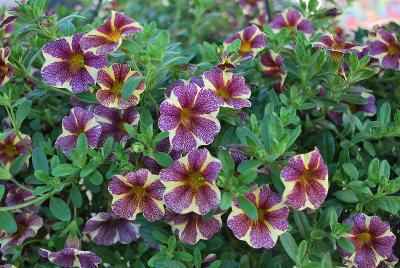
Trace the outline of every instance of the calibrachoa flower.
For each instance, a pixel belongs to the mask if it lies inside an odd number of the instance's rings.
[[[284,68],[284,64],[282,56],[272,51],[268,51],[262,55],[260,59],[261,63],[261,67],[263,74],[264,77],[278,78],[279,79],[282,87],[287,75],[287,71]]]
[[[288,9],[273,18],[270,24],[271,28],[276,31],[278,31],[283,28],[304,32],[306,34],[312,34],[313,30],[311,22],[309,20],[305,19],[301,13],[297,11],[292,9]]]
[[[377,267],[378,268],[394,268],[395,266],[398,262],[398,259],[393,253],[389,258],[382,261],[380,263]]]
[[[94,112],[96,120],[101,126],[101,134],[99,140],[99,144],[104,144],[107,138],[113,137],[115,142],[121,143],[126,141],[130,139],[129,134],[125,131],[124,123],[130,124],[132,126],[136,128],[138,125],[139,118],[139,114],[135,108],[136,107],[131,107],[125,110],[120,110],[109,108],[100,105],[96,107]]]
[[[40,256],[48,259],[52,263],[64,267],[71,267],[92,268],[97,267],[102,261],[102,259],[94,253],[89,251],[83,251],[73,248],[68,247],[61,250],[54,252],[44,249],[40,249],[39,252]]]
[[[395,34],[389,32],[383,28],[380,28],[377,32],[375,37],[369,42],[369,52],[372,57],[378,59],[380,63],[383,68],[392,69],[400,69],[400,44],[397,39]]]
[[[223,213],[222,211],[218,211],[214,214],[208,220],[204,220],[202,216],[192,212],[185,214],[180,214],[169,211],[167,211],[166,216],[166,220],[171,226],[174,233],[177,234],[181,242],[188,244],[194,244],[201,240],[207,240],[213,237],[215,233],[219,232],[222,226],[221,217]]]
[[[257,187],[253,192],[246,194],[245,198],[251,201],[256,206],[258,213],[258,220],[253,220],[247,216],[243,210],[241,209],[236,197],[233,199],[232,210],[227,220],[227,224],[237,238],[247,242],[252,248],[270,248],[274,247],[279,235],[287,231],[288,225],[288,208],[283,203],[281,198],[278,193],[273,192],[268,186],[264,186],[260,187]]]
[[[325,50],[330,51],[334,60],[339,60],[342,55],[346,53],[357,53],[362,52],[363,48],[363,47],[357,45],[357,44],[343,40],[328,33],[322,36],[319,41],[312,43],[313,47],[319,48]]]
[[[62,123],[62,127],[63,131],[61,135],[56,140],[55,144],[61,147],[66,155],[69,155],[71,149],[76,147],[76,143],[79,136],[82,132],[86,136],[88,143],[89,147],[94,148],[96,147],[101,133],[101,128],[100,124],[96,122],[95,118],[93,113],[85,110],[79,107],[71,108],[70,115],[63,118]]]
[[[9,62],[10,50],[11,49],[7,47],[5,48],[0,48],[0,87],[7,83],[12,76],[13,72],[13,67]]]
[[[250,59],[254,57],[261,50],[266,46],[266,36],[256,25],[252,25],[247,27],[241,31],[235,34],[229,38],[225,41],[225,46],[229,45],[234,41],[238,39],[242,42],[239,49],[239,53],[242,59]]]
[[[30,192],[24,189],[20,188],[13,184],[9,189],[6,196],[5,201],[5,205],[10,206],[20,204],[26,202],[35,198],[35,196]],[[37,212],[40,210],[40,206],[31,205],[23,208],[21,208],[21,210],[26,211]]]
[[[246,85],[245,80],[243,76],[224,71],[217,67],[215,67],[210,70],[203,73],[204,87],[213,91],[218,97],[218,101],[221,106],[230,108],[239,109],[245,107],[249,107],[252,105],[248,99],[251,94],[250,88]]]
[[[214,184],[222,167],[221,161],[211,156],[207,149],[194,149],[185,156],[177,160],[168,168],[161,170],[160,175],[161,181],[165,186],[164,201],[167,207],[176,213],[183,214],[193,212],[202,215],[206,214],[212,209],[218,207],[220,200],[220,189]]]
[[[359,213],[343,221],[345,223],[350,223],[354,226],[343,236],[347,239],[355,246],[355,253],[349,253],[342,249],[340,252],[344,262],[348,267],[365,268],[372,268],[377,267],[380,262],[392,257],[392,248],[395,243],[396,238],[390,229],[390,225],[376,216],[368,216],[362,213]]]
[[[123,244],[128,244],[138,239],[139,237],[139,225],[133,221],[122,218],[118,216],[111,212],[100,212],[86,222],[83,232],[89,235],[94,243],[97,245],[102,245],[109,246],[119,242]]]
[[[18,136],[15,132],[11,132],[3,141],[0,141],[0,160],[5,166],[9,167],[12,161],[16,159],[19,156],[23,155],[27,153],[31,150],[31,138],[27,135],[20,133]],[[29,162],[29,157],[25,165],[28,166]]]
[[[162,102],[160,106],[160,116],[158,121],[158,125],[161,131],[168,131],[171,144],[174,149],[179,150],[189,151],[202,145],[208,145],[213,141],[214,137],[220,130],[220,123],[216,117],[219,110],[219,105],[215,93],[206,89],[202,89],[194,83],[190,83],[186,86],[178,86],[174,87],[169,98]]]
[[[112,209],[115,214],[125,219],[134,220],[138,213],[143,213],[144,218],[150,221],[155,221],[160,219],[164,216],[165,212],[162,199],[165,187],[160,181],[159,177],[151,173],[146,169],[140,169],[134,172],[130,172],[124,176],[120,175],[114,175],[108,186],[108,190],[113,197],[112,204]]]
[[[328,189],[328,169],[321,156],[319,151],[316,147],[314,150],[308,153],[294,156],[289,162],[286,167],[282,169],[280,176],[285,188],[283,195],[283,198],[286,204],[296,210],[302,210],[307,208],[314,209],[318,208],[324,201],[327,195]]]
[[[41,70],[42,77],[46,82],[55,87],[66,88],[75,93],[80,92],[87,91],[89,83],[95,83],[99,69],[104,68],[107,64],[107,56],[97,56],[90,52],[86,52],[82,50],[79,43],[84,33],[79,33],[71,37],[64,37],[45,45],[42,50],[45,62]]]
[[[189,80],[179,79],[167,87],[164,93],[165,98],[169,98],[174,87],[185,86],[186,86],[190,83],[192,83],[196,84],[201,88],[205,87],[204,86],[204,83],[202,78],[197,77],[193,77]]]
[[[35,214],[29,213],[20,213],[15,216],[15,220],[17,225],[17,231],[14,233],[7,233],[0,238],[0,243],[1,247],[0,250],[4,255],[7,250],[16,245],[21,245],[27,238],[35,237],[38,231],[43,225],[43,219],[39,216]]]
[[[97,55],[106,55],[118,49],[122,42],[122,38],[126,36],[132,35],[144,29],[139,23],[120,12],[112,11],[111,17],[107,18],[103,24],[99,27],[91,31],[84,36],[80,42],[82,49],[94,52]]]
[[[124,100],[121,95],[123,86],[131,77],[136,76],[141,76],[140,72],[132,71],[127,64],[121,64],[117,63],[99,71],[98,76],[98,82],[101,88],[96,95],[97,100],[104,106],[111,108],[125,109],[138,104],[140,99],[140,94],[144,92],[145,84],[142,80],[136,87],[132,94],[128,100]]]

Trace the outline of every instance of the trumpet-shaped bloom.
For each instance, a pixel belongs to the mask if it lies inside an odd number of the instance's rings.
[[[12,161],[16,159],[19,156],[23,155],[27,153],[31,150],[31,138],[27,135],[20,133],[18,136],[15,132],[11,132],[3,141],[0,141],[0,161],[7,167],[11,166]],[[27,159],[26,166],[29,164],[29,159]]]
[[[254,58],[259,51],[263,49],[266,45],[266,36],[256,25],[252,25],[247,27],[241,31],[235,34],[229,38],[225,41],[225,46],[229,45],[234,41],[238,39],[242,42],[239,49],[239,54],[241,58],[245,59],[249,59]]]
[[[139,23],[120,12],[113,11],[110,17],[106,19],[104,23],[99,27],[91,31],[84,36],[80,42],[82,49],[86,50],[91,51],[97,55],[106,55],[109,53],[113,52],[119,48],[122,42],[122,38],[126,36],[132,35],[144,29]]]
[[[127,64],[121,64],[117,63],[99,71],[98,78],[98,82],[101,88],[96,95],[97,100],[104,106],[111,108],[125,109],[138,104],[140,100],[140,94],[142,94],[145,88],[145,84],[143,80],[138,84],[127,101],[122,98],[122,89],[124,85],[131,77],[136,76],[141,76],[140,72],[132,71]]]
[[[109,246],[119,242],[123,244],[128,244],[135,241],[139,238],[139,225],[133,221],[122,218],[118,216],[111,212],[100,212],[86,222],[83,232],[89,235],[94,243],[97,245]]]
[[[86,52],[82,50],[79,43],[85,33],[79,33],[71,37],[63,37],[45,45],[42,50],[45,62],[41,70],[42,77],[46,82],[55,87],[62,88],[66,88],[74,93],[88,91],[88,87],[90,83],[95,83],[97,78],[98,70],[105,67],[107,64],[107,56],[97,56],[90,52]]]
[[[283,28],[284,28],[297,31],[301,31],[305,33],[306,34],[312,34],[313,30],[311,22],[309,20],[305,19],[301,13],[297,11],[292,9],[288,9],[273,18],[270,24],[271,28],[276,31],[278,31]]]
[[[342,249],[340,252],[344,262],[348,267],[365,268],[372,268],[377,267],[379,263],[392,257],[393,253],[392,248],[395,244],[396,238],[390,229],[390,225],[385,221],[376,216],[368,216],[362,213],[359,213],[345,220],[344,223],[350,223],[354,226],[343,236],[347,239],[355,246],[355,253],[350,253]]]
[[[182,214],[193,212],[202,215],[206,214],[212,209],[218,207],[220,200],[220,191],[215,182],[222,167],[221,161],[211,156],[207,149],[195,149],[176,161],[168,168],[161,170],[160,174],[161,182],[165,185],[164,202],[169,209],[177,213]]]
[[[13,66],[10,64],[9,60],[10,52],[10,48],[6,47],[7,48],[0,48],[0,87],[1,87],[6,83],[9,81],[13,74]]]
[[[280,176],[285,188],[283,195],[283,198],[286,204],[296,210],[302,210],[307,208],[314,209],[318,208],[324,201],[327,195],[328,189],[328,169],[321,156],[319,151],[316,147],[314,150],[308,153],[294,156],[289,162],[286,167],[282,169]]]
[[[282,56],[272,51],[268,51],[262,55],[260,60],[261,62],[261,67],[263,74],[264,77],[278,78],[280,83],[280,87],[282,87],[287,75],[287,71],[284,68],[284,64]]]
[[[256,206],[258,213],[258,218],[256,221],[249,218],[241,208],[236,198],[234,198],[232,206],[232,211],[229,216],[227,222],[228,227],[232,230],[235,236],[239,239],[247,242],[252,248],[270,248],[274,247],[279,235],[287,231],[288,225],[288,208],[283,203],[281,198],[278,193],[273,192],[267,185],[262,187],[257,187],[253,192],[246,194],[245,198],[252,202]]]
[[[375,37],[369,42],[369,52],[372,57],[378,59],[380,64],[384,68],[391,69],[395,69],[400,70],[400,44],[397,39],[395,34],[389,32],[383,28],[380,28],[377,32]]]
[[[96,122],[95,118],[93,113],[85,110],[79,107],[71,109],[69,116],[64,117],[62,122],[62,126],[63,132],[57,139],[55,144],[61,147],[65,154],[69,156],[71,149],[76,147],[76,143],[79,136],[82,132],[86,136],[88,143],[89,147],[94,148],[96,147],[101,133],[101,128],[100,124]]]
[[[171,226],[174,233],[177,234],[181,242],[188,244],[194,244],[201,240],[207,240],[213,237],[215,233],[219,232],[222,226],[221,217],[223,213],[222,211],[218,211],[214,214],[208,220],[204,220],[202,216],[192,212],[185,214],[181,214],[175,213],[171,211],[167,211],[166,216],[166,220]]]
[[[321,37],[319,41],[313,43],[312,46],[318,48],[325,50],[330,51],[334,60],[338,60],[342,55],[342,54],[349,53],[358,53],[362,52],[363,48],[362,46],[358,46],[357,44],[343,40],[331,34],[326,34]]]
[[[246,85],[245,80],[243,76],[224,71],[217,67],[215,67],[210,70],[203,73],[203,79],[205,88],[212,90],[218,97],[219,104],[222,106],[231,108],[238,109],[245,107],[250,107],[251,105],[250,101],[248,100],[251,94],[250,88]]]
[[[93,268],[97,267],[102,261],[102,259],[94,253],[89,251],[83,251],[69,247],[68,247],[61,250],[54,252],[44,249],[40,249],[39,252],[40,256],[48,259],[52,263],[64,267],[74,267],[89,268]]]
[[[158,121],[158,125],[161,130],[169,132],[169,137],[172,147],[177,150],[189,151],[202,145],[208,145],[213,141],[214,137],[220,130],[220,124],[216,117],[219,110],[219,105],[216,95],[210,90],[202,89],[194,83],[190,83],[186,86],[177,86],[173,88],[170,97],[161,103],[160,108],[160,116]]]
[[[155,221],[161,219],[165,213],[162,200],[165,187],[160,181],[159,177],[150,173],[147,169],[140,169],[134,172],[130,172],[124,176],[115,174],[109,184],[108,189],[113,198],[112,203],[112,209],[115,214],[125,219],[134,220],[138,213],[143,213],[144,218],[150,221]]]

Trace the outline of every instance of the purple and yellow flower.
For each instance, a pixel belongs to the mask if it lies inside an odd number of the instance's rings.
[[[188,244],[194,244],[201,240],[207,240],[211,238],[218,232],[219,232],[222,226],[222,222],[221,217],[224,212],[218,210],[212,215],[210,219],[204,220],[202,216],[192,212],[185,214],[179,214],[168,210],[166,214],[166,222],[170,224],[173,232],[178,236],[181,242]]]
[[[130,220],[135,220],[138,213],[143,213],[144,218],[150,221],[155,221],[160,219],[164,216],[165,212],[163,204],[163,195],[165,187],[161,182],[158,176],[151,173],[146,169],[140,169],[134,172],[130,172],[124,176],[115,174],[109,184],[108,189],[113,198],[112,203],[112,209],[115,214],[123,218]]]
[[[70,247],[66,247],[61,250],[53,252],[45,249],[40,249],[38,254],[42,257],[47,258],[49,262],[63,267],[74,267],[89,268],[93,268],[97,267],[102,261],[102,259],[94,253],[90,251],[83,251]]]
[[[363,268],[372,268],[377,267],[380,262],[388,259],[393,256],[393,252],[392,248],[395,244],[396,238],[390,229],[390,225],[377,216],[368,216],[362,213],[359,213],[343,221],[345,223],[351,223],[353,226],[343,237],[349,240],[355,247],[355,251],[353,254],[342,249],[340,251],[343,261],[348,267]]]
[[[274,192],[267,186],[261,186],[263,187],[258,187],[252,192],[245,195],[245,198],[252,202],[256,206],[258,214],[258,220],[253,220],[247,216],[245,212],[241,209],[236,197],[233,199],[232,210],[227,220],[227,225],[238,239],[245,241],[253,248],[271,248],[275,246],[279,235],[283,234],[288,228],[288,216],[289,210],[284,204],[279,194]]]
[[[120,12],[113,11],[110,17],[106,19],[104,23],[99,27],[91,31],[84,36],[80,42],[82,49],[93,52],[97,55],[106,55],[117,50],[120,46],[122,42],[122,38],[128,36],[132,35],[144,29],[139,23]]]
[[[164,95],[167,98],[169,98],[174,87],[177,87],[186,86],[190,83],[192,83],[196,84],[201,88],[205,87],[204,86],[204,83],[202,78],[197,77],[193,77],[188,80],[180,79],[177,80],[166,88]]]
[[[245,107],[249,107],[252,105],[248,99],[250,98],[251,92],[250,88],[246,85],[245,80],[243,76],[224,71],[217,67],[215,67],[210,70],[203,73],[204,88],[209,89],[214,92],[217,96],[218,101],[221,106],[236,109],[240,109]]]
[[[236,40],[240,40],[241,42],[239,50],[239,54],[242,59],[250,59],[255,57],[257,53],[263,49],[266,45],[266,36],[256,25],[252,25],[247,27],[241,31],[233,35],[225,41],[224,45],[227,46]]]
[[[194,83],[190,83],[186,86],[178,86],[174,87],[169,98],[163,101],[160,106],[160,116],[158,121],[158,125],[161,131],[169,131],[169,139],[173,148],[177,150],[189,151],[202,145],[207,145],[211,143],[216,135],[220,130],[220,123],[216,117],[219,110],[219,105],[216,95],[211,91],[206,89],[202,89]]]
[[[175,160],[176,160],[182,156],[182,152],[180,151],[175,150],[172,148],[168,138],[166,138],[162,140],[156,145],[156,152],[161,152],[168,153],[174,161]],[[162,168],[153,157],[149,156],[143,156],[143,163],[146,168],[151,172],[154,174],[159,174]]]
[[[362,46],[358,46],[357,44],[347,41],[341,39],[328,33],[322,36],[319,41],[313,43],[312,46],[318,48],[325,50],[330,51],[332,55],[332,58],[336,61],[338,61],[343,54],[350,53],[358,53],[362,52],[363,48]]]
[[[8,47],[4,48],[0,48],[0,87],[1,87],[6,83],[9,81],[13,74],[13,67],[10,63],[9,60],[10,52],[10,48]]]
[[[385,28],[381,28],[377,30],[376,36],[372,38],[372,39],[369,43],[369,52],[372,57],[378,59],[380,64],[384,68],[391,69],[395,69],[400,70],[400,44],[397,39],[395,34],[388,32]]]
[[[11,132],[3,141],[0,141],[0,162],[4,164],[7,168],[11,165],[12,161],[16,159],[17,157],[25,154],[31,151],[31,138],[27,135],[20,133],[18,136],[15,132]],[[26,168],[29,163],[29,157],[26,163]]]
[[[17,17],[11,14],[8,11],[3,14],[0,15],[0,29],[4,29],[4,31],[3,38],[7,38],[10,37],[14,29],[14,22],[17,18]]]
[[[140,96],[143,92],[145,88],[144,80],[140,82],[133,91],[131,96],[126,101],[122,97],[122,89],[125,83],[132,77],[141,75],[140,72],[132,71],[127,64],[121,64],[117,63],[99,71],[98,76],[98,82],[101,88],[96,95],[97,100],[104,106],[111,108],[125,109],[138,104],[140,100]]]
[[[124,125],[126,123],[136,128],[137,128],[139,120],[139,114],[135,108],[136,107],[130,107],[125,110],[121,110],[109,108],[100,105],[95,108],[94,113],[96,120],[101,126],[101,134],[99,140],[99,144],[104,144],[107,138],[113,137],[114,141],[120,143],[125,142],[130,139],[130,135],[126,131]]]
[[[62,121],[62,127],[63,131],[61,135],[56,139],[55,145],[60,146],[66,155],[69,156],[71,149],[76,147],[76,143],[79,136],[82,132],[86,137],[90,148],[94,148],[97,146],[101,132],[101,127],[99,123],[97,123],[94,114],[79,107],[71,109],[69,116],[65,116]]]
[[[0,239],[0,245],[1,245],[0,249],[1,253],[5,254],[7,250],[14,246],[22,244],[27,238],[35,237],[38,231],[43,225],[43,219],[39,216],[35,214],[29,213],[20,213],[15,216],[15,220],[17,225],[17,231],[13,233],[5,233]]]
[[[79,43],[85,33],[79,33],[71,37],[63,37],[45,45],[42,50],[45,62],[41,70],[42,77],[46,82],[55,87],[62,88],[66,88],[75,93],[89,90],[88,85],[96,82],[97,76],[99,69],[106,67],[107,63],[107,56],[97,56],[91,52],[86,52],[82,50]]]
[[[195,149],[176,161],[169,167],[161,170],[160,175],[161,182],[165,185],[164,200],[167,207],[174,212],[181,214],[192,212],[202,215],[206,214],[212,209],[218,207],[220,200],[220,189],[214,184],[222,167],[221,161],[211,156],[207,149]]]
[[[321,206],[327,196],[328,190],[328,169],[321,156],[319,150],[316,148],[309,153],[297,155],[291,158],[287,166],[282,169],[280,176],[285,188],[283,195],[283,198],[286,204],[296,210],[303,210],[307,208],[314,210]]]
[[[280,87],[282,87],[287,75],[287,71],[283,68],[285,67],[284,62],[282,56],[272,51],[268,51],[262,55],[260,59],[261,63],[261,67],[263,74],[264,77],[275,78],[279,79]]]
[[[378,266],[376,267],[379,268],[394,268],[395,266],[398,262],[399,261],[397,257],[396,257],[393,253],[390,257],[380,262]]]
[[[139,238],[139,225],[134,222],[135,221],[125,219],[118,216],[111,212],[100,212],[86,222],[83,232],[89,235],[91,239],[96,245],[100,245],[109,246],[115,244],[119,242],[122,244],[128,244],[135,241]]]
[[[312,34],[313,30],[310,20],[305,19],[303,15],[299,12],[295,10],[291,9],[288,9],[273,18],[270,24],[271,28],[276,31],[278,31],[283,28],[290,29],[288,30],[300,31],[304,32],[306,34]]]

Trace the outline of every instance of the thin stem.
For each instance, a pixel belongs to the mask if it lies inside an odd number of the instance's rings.
[[[22,184],[20,183],[12,177],[10,180],[20,188],[22,188],[22,189],[31,193],[33,193],[33,190],[28,188]]]
[[[34,204],[45,200],[52,195],[51,194],[50,192],[49,194],[33,199],[20,204],[10,206],[0,207],[0,212],[8,211],[13,210],[14,210],[26,207]]]

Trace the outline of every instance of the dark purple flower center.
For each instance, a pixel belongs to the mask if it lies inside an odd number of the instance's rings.
[[[76,70],[85,67],[85,60],[82,54],[77,53],[77,54],[72,55],[72,56],[70,60],[70,64],[72,68]]]
[[[205,184],[205,180],[203,176],[202,172],[198,171],[189,171],[187,176],[189,185],[193,187],[203,186]]]

